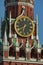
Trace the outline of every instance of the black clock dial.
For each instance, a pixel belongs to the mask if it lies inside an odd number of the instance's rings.
[[[34,26],[32,21],[27,17],[25,16],[21,16],[23,17],[18,18],[15,23],[15,29],[18,34],[23,37],[27,37],[31,35],[33,32],[33,26]]]

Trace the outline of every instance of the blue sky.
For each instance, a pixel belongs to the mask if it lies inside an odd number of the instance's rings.
[[[39,35],[40,43],[43,44],[43,0],[35,0],[34,9],[34,15],[36,19],[36,14],[38,14],[38,18],[39,28],[38,26],[39,30]]]
[[[34,17],[35,19],[37,14],[38,14],[38,18],[39,22],[38,20],[39,24],[39,39],[42,46],[43,42],[43,0],[33,0],[35,1],[34,6]],[[0,0],[0,21],[2,16],[3,20],[4,18],[4,14],[5,10],[4,5],[4,0]]]
[[[4,6],[4,0],[0,0],[0,21],[2,16],[3,19],[4,17],[4,9],[5,11]]]

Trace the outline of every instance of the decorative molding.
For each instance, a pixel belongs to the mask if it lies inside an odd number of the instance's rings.
[[[30,48],[26,47],[26,52],[30,52]]]
[[[10,17],[9,22],[9,29],[10,27],[9,32],[9,38],[11,38],[12,37],[11,32],[11,12],[10,10],[10,14],[9,19]]]
[[[25,58],[19,57],[18,61],[19,60],[25,60]]]
[[[19,47],[16,47],[16,51],[19,52]]]
[[[30,58],[30,61],[36,61],[36,59],[34,58]]]
[[[16,62],[14,63],[18,62],[25,63],[29,63],[36,64],[34,63],[39,64],[43,64],[43,62],[41,61],[35,61],[37,62],[33,61],[34,62],[30,61],[24,61],[26,60],[23,61],[11,59],[6,58],[8,59],[3,58],[3,61],[12,62]]]
[[[15,60],[15,57],[9,56],[8,59],[10,59],[13,60],[11,59]]]
[[[43,62],[43,59],[39,60],[42,62]]]
[[[32,3],[20,2],[10,2],[12,3],[7,3],[5,7],[9,6],[18,5],[24,5],[29,6],[33,8],[34,8],[34,5],[30,4]]]
[[[38,53],[41,53],[41,49],[39,48],[37,49]]]

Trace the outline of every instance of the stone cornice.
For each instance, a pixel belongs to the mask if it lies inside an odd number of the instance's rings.
[[[7,3],[5,7],[16,5],[24,5],[29,6],[33,8],[34,8],[34,5],[30,4],[32,3],[22,2],[10,2],[12,3]]]

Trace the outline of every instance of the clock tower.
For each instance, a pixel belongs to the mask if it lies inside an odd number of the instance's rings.
[[[14,23],[17,18],[19,18],[19,16],[24,16],[22,15],[29,17],[33,22],[34,18],[34,0],[5,0],[5,17],[8,21],[9,19],[9,14],[11,10],[11,19],[14,24],[13,23],[11,27],[12,31],[11,30],[12,34],[15,33],[14,30],[15,32],[15,28],[13,26],[16,24]],[[20,43],[21,40],[22,39],[18,39]],[[21,38],[20,35],[16,34],[20,37],[18,38]],[[23,38],[24,40],[25,42],[25,38]],[[35,31],[34,34],[35,36]],[[29,37],[31,37],[30,35]],[[21,24],[20,23],[20,25],[21,25]],[[17,33],[18,32],[16,32],[16,33]],[[27,33],[28,33],[28,32],[27,31]],[[24,32],[24,34],[25,34],[25,33]]]

